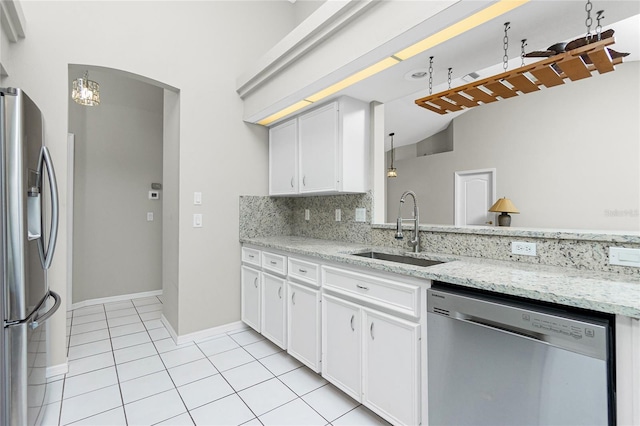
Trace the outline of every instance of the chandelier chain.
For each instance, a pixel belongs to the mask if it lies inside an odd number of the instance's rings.
[[[586,38],[590,37],[591,33],[591,27],[593,23],[593,20],[591,16],[591,12],[593,8],[593,3],[592,5],[591,0],[587,0],[586,4],[585,5],[585,10],[587,13],[587,17],[585,21],[585,26],[587,27],[587,31]]]
[[[521,67],[524,67],[525,65],[525,48],[527,45],[527,39],[522,39],[521,42]]]
[[[597,22],[596,31],[598,41],[602,40],[601,39],[601,35],[602,29],[601,20],[605,18],[603,15],[604,11],[605,10],[601,10],[597,12],[596,11],[597,16],[596,18]]]
[[[509,61],[507,50],[508,52],[508,45],[509,41],[508,36],[508,31],[510,28],[510,22],[506,22],[504,25],[503,50],[504,48],[503,63],[503,67],[504,71],[506,71],[508,67],[508,59]]]
[[[432,94],[433,84],[433,62],[434,56],[430,56],[429,65],[429,70],[428,68],[429,74],[429,92],[430,96]]]

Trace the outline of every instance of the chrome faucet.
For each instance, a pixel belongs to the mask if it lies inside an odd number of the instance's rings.
[[[408,245],[412,247],[414,252],[417,253],[420,251],[419,221],[419,213],[416,195],[414,192],[409,190],[404,192],[401,197],[400,202],[397,221],[397,229],[395,234],[395,238],[399,240],[403,240],[402,223],[404,221],[414,221],[414,235],[412,240],[408,242]],[[411,195],[413,199],[414,205],[414,219],[402,219],[401,214],[401,207],[404,202],[407,195]]]

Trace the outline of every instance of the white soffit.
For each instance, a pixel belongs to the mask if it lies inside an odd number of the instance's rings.
[[[305,20],[288,34],[262,57],[257,61],[256,65],[236,79],[236,90],[242,99],[243,98],[265,83],[270,77],[279,72],[337,31],[368,8],[374,6],[379,2],[371,0],[350,0],[346,1],[326,1]]]
[[[9,41],[15,42],[26,37],[26,21],[22,9],[18,0],[0,0],[0,23]]]

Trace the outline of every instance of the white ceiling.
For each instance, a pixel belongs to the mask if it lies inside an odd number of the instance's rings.
[[[502,71],[504,23],[510,21],[509,40],[509,70],[520,66],[520,39],[527,39],[526,52],[545,49],[549,46],[561,41],[570,41],[586,33],[585,21],[586,15],[584,1],[556,1],[534,0],[504,15],[432,49],[400,63],[341,92],[341,94],[367,101],[377,101],[385,103],[385,133],[395,132],[394,146],[413,144],[446,128],[452,118],[461,113],[440,115],[415,105],[414,100],[428,95],[428,77],[420,80],[408,79],[404,76],[418,70],[428,68],[429,56],[434,56],[434,93],[447,88],[447,68],[453,67],[452,88],[466,83],[459,78],[471,72],[478,72],[483,78]],[[595,1],[593,5],[593,33],[595,29],[595,11],[604,9],[603,29],[614,28],[616,43],[611,47],[618,51],[632,53],[625,61],[638,60],[640,49],[640,1]],[[390,149],[388,137],[386,150]],[[527,65],[534,59],[527,59]]]

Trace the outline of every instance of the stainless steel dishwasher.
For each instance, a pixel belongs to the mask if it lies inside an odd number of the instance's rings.
[[[543,304],[436,283],[427,293],[428,367],[428,411],[429,425],[581,425],[615,425],[615,418],[613,320],[611,316]]]

